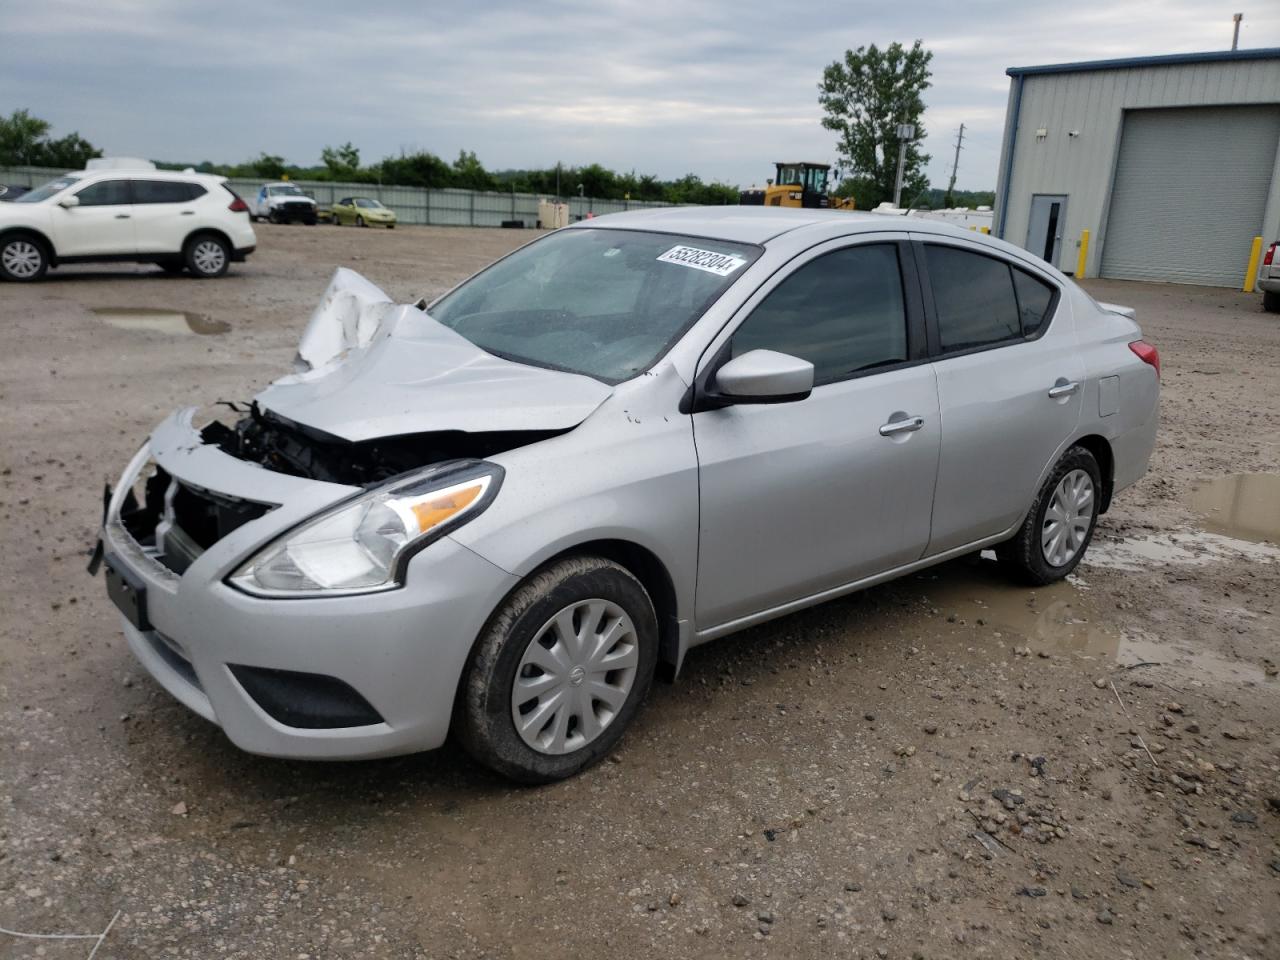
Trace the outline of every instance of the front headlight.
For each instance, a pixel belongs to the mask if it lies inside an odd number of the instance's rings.
[[[361,494],[295,528],[254,555],[229,577],[230,584],[248,593],[269,598],[368,593],[401,586],[409,558],[424,546],[482,512],[496,495],[504,471],[496,464],[471,460],[439,465]]]

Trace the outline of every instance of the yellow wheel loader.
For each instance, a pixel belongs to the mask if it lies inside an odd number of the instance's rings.
[[[776,178],[767,182],[766,189],[753,187],[740,193],[740,205],[843,209],[852,210],[856,207],[852,198],[837,197],[828,193],[828,184],[831,168],[826,164],[803,162],[780,162],[776,165]]]

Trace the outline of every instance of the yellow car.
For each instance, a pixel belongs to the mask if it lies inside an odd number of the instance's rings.
[[[331,207],[330,216],[334,225],[353,224],[359,227],[374,226],[384,226],[390,229],[395,227],[397,220],[396,214],[376,199],[357,197],[348,197],[334,202]]]

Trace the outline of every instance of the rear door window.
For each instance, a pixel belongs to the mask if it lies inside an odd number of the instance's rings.
[[[738,356],[755,349],[769,349],[810,361],[815,367],[815,386],[835,382],[873,368],[904,362],[908,359],[907,320],[901,272],[896,244],[863,244],[827,253],[801,266],[774,288],[732,335],[731,356]]]
[[[926,261],[935,304],[940,345],[944,352],[962,351],[1023,339],[1022,324],[1010,266],[1003,260],[950,246],[925,244]]]
[[[1035,336],[1047,321],[1053,301],[1054,289],[1048,284],[1020,269],[1013,267],[1012,272],[1020,316],[1022,332],[1025,338]]]
[[[205,189],[197,184],[179,181],[133,180],[134,202],[138,204],[177,203],[187,202],[205,193]]]

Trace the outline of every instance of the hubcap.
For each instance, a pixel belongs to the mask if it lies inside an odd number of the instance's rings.
[[[0,260],[8,273],[16,277],[25,279],[36,275],[41,266],[43,258],[40,250],[34,243],[24,240],[16,240],[7,244],[0,255]]]
[[[194,248],[192,256],[196,267],[201,273],[210,274],[220,272],[225,264],[226,256],[221,245],[211,240],[206,240],[198,243]]]
[[[596,598],[571,603],[545,623],[527,647],[517,669],[511,697],[512,720],[523,742],[539,753],[555,755],[568,754],[594,741],[612,723],[626,702],[634,683],[639,660],[638,636],[631,618],[616,603]]]
[[[1041,538],[1042,552],[1045,560],[1050,566],[1061,567],[1070,562],[1082,548],[1092,524],[1095,492],[1092,479],[1085,470],[1076,469],[1065,475],[1056,487],[1045,514]]]

